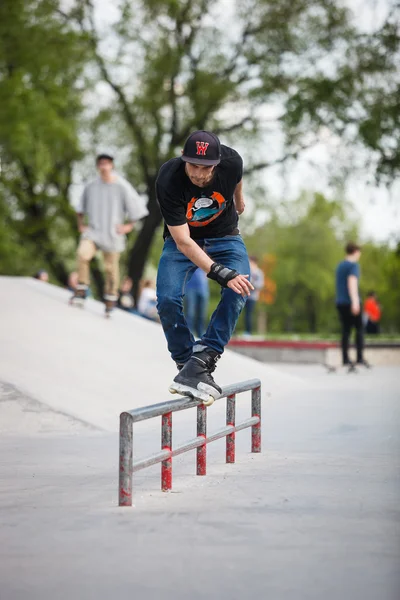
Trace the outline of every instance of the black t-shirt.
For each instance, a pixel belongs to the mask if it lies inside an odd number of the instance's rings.
[[[156,183],[156,192],[162,215],[165,221],[164,232],[164,238],[170,235],[167,225],[176,226],[188,223],[191,237],[197,239],[220,237],[233,233],[237,227],[238,217],[233,199],[233,194],[237,184],[241,181],[243,172],[243,161],[239,154],[231,148],[221,145],[221,162],[216,166],[212,181],[204,188],[194,185],[186,174],[185,169],[185,162],[180,158],[174,158],[163,164],[160,169]]]

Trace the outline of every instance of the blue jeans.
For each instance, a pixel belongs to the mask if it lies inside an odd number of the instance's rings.
[[[197,267],[182,253],[178,250],[173,239],[169,237],[165,241],[159,264],[157,278],[157,307],[163,329],[167,340],[168,348],[174,361],[178,363],[185,363],[191,356],[195,340],[187,325],[183,311],[183,300],[186,284]],[[214,312],[207,328],[199,343],[212,349],[222,355],[225,345],[229,342],[246,299],[228,288],[221,288],[221,299]],[[242,274],[250,274],[250,268],[246,248],[240,235],[217,238],[209,238],[197,241],[198,245],[215,261]]]
[[[185,297],[185,312],[187,324],[191,332],[201,338],[205,331],[205,319],[206,319],[209,296],[195,289],[190,288],[186,290]]]

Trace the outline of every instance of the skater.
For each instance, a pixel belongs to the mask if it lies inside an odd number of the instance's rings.
[[[159,322],[156,305],[157,301],[156,295],[155,284],[154,280],[148,279],[144,279],[139,284],[139,290],[140,290],[137,308],[139,315],[150,320]]]
[[[127,312],[132,313],[136,313],[135,306],[134,298],[132,294],[133,280],[129,277],[125,277],[122,282],[120,287],[119,296],[117,304],[119,308]]]
[[[68,276],[67,286],[68,290],[74,294],[75,294],[78,284],[78,275],[77,271],[72,271]]]
[[[78,227],[81,237],[77,252],[78,268],[78,285],[72,300],[77,299],[82,301],[86,297],[89,284],[89,264],[99,249],[103,252],[105,271],[105,290],[104,297],[106,308],[106,317],[110,314],[118,299],[119,275],[119,261],[120,253],[125,249],[125,234],[131,232],[135,222],[148,214],[147,209],[138,194],[128,182],[114,172],[114,158],[107,154],[99,154],[96,159],[96,165],[100,176],[86,185],[77,212]],[[130,222],[124,223],[127,215]]]
[[[171,159],[161,167],[156,184],[157,196],[164,222],[164,245],[159,264],[157,279],[157,307],[172,358],[175,362],[179,371],[170,387],[172,393],[188,394],[201,399],[206,404],[210,404],[221,395],[221,390],[212,377],[216,364],[231,336],[246,300],[253,287],[249,280],[250,269],[247,252],[238,228],[238,214],[242,213],[245,207],[242,188],[242,159],[236,151],[221,144],[216,134],[205,131],[196,131],[189,136],[182,152],[182,157]],[[221,298],[201,339],[196,343],[186,323],[183,312],[183,297],[186,284],[198,266],[210,277],[221,285]]]
[[[45,282],[47,282],[49,281],[49,277],[48,272],[43,269],[39,270],[34,276],[35,279]]]
[[[244,338],[251,338],[253,326],[253,319],[255,308],[260,296],[260,291],[264,285],[264,276],[263,272],[259,266],[257,257],[253,256],[249,257],[250,265],[250,273],[251,277],[250,279],[255,289],[251,293],[246,303],[244,311],[245,321],[245,331]]]
[[[207,275],[201,269],[197,268],[188,282],[185,289],[185,302],[184,311],[187,324],[191,332],[200,339],[205,332],[205,324],[209,299],[209,289]]]
[[[342,332],[341,340],[342,356],[342,361],[344,366],[348,366],[351,370],[355,370],[355,364],[349,359],[348,350],[351,331],[354,327],[356,333],[357,365],[361,365],[369,367],[363,356],[363,326],[359,290],[359,281],[360,271],[358,263],[361,255],[361,248],[352,242],[349,242],[345,247],[346,255],[344,260],[339,263],[336,270],[336,304],[341,324]]]
[[[372,335],[378,335],[380,332],[381,306],[378,302],[376,294],[374,291],[370,291],[367,295],[367,297],[364,303],[365,330],[367,334]]]

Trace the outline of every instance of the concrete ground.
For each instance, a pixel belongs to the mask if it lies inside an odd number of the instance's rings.
[[[96,361],[100,370],[106,369],[89,336],[81,336],[78,354],[91,353],[86,372],[91,375],[83,393],[68,406],[68,393],[56,391],[70,380],[73,393],[85,382],[84,374],[76,372],[67,332],[73,319],[52,288],[36,306],[37,289],[22,281],[8,283],[7,297],[20,290],[30,297],[31,315],[21,315],[17,292],[0,319],[0,338],[6,331],[9,357],[2,343],[0,360],[0,531],[0,600],[66,600],[124,598],[131,595],[140,600],[237,599],[249,596],[277,600],[400,600],[400,416],[399,367],[381,367],[355,375],[327,373],[319,366],[282,365],[278,370],[228,353],[220,374],[236,379],[249,378],[258,368],[263,380],[263,453],[250,455],[250,431],[237,434],[237,464],[224,464],[224,440],[209,445],[207,477],[194,476],[194,451],[174,460],[173,493],[165,494],[160,491],[159,465],[134,475],[134,508],[117,508],[118,437],[113,422],[121,406],[133,408],[131,397],[116,398],[114,408],[103,393],[104,372],[95,385]],[[109,323],[97,318],[95,311],[77,315],[83,329],[95,331],[110,343],[118,340],[117,354],[124,347],[128,333],[145,336],[146,360],[160,330],[141,330],[142,323],[128,316]],[[134,452],[139,457],[160,448],[159,419],[135,425]],[[195,410],[174,414],[174,445],[194,435]],[[209,409],[209,432],[223,424],[224,400]],[[133,374],[119,371],[118,390],[130,389]],[[248,416],[248,396],[238,399],[240,416]],[[149,384],[151,398],[161,401],[157,386],[166,382]],[[168,366],[155,346],[163,377],[168,375]],[[103,349],[108,364],[114,359]],[[51,356],[52,347],[57,349],[57,358]]]

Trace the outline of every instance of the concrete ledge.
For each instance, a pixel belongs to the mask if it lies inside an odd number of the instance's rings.
[[[269,348],[280,348],[278,349],[286,348],[314,350],[323,350],[329,348],[334,348],[338,346],[337,342],[319,341],[288,340],[258,340],[236,339],[232,339],[229,344],[229,346],[236,347]]]
[[[341,353],[339,344],[335,342],[313,341],[279,340],[251,340],[233,339],[229,344],[229,348],[236,352],[240,353],[265,363],[277,363],[282,362],[289,363],[318,364],[322,363],[338,367],[341,363]],[[400,365],[400,343],[377,342],[372,344],[367,344],[365,350],[365,358],[373,365]],[[350,358],[355,359],[353,346],[350,351]]]

